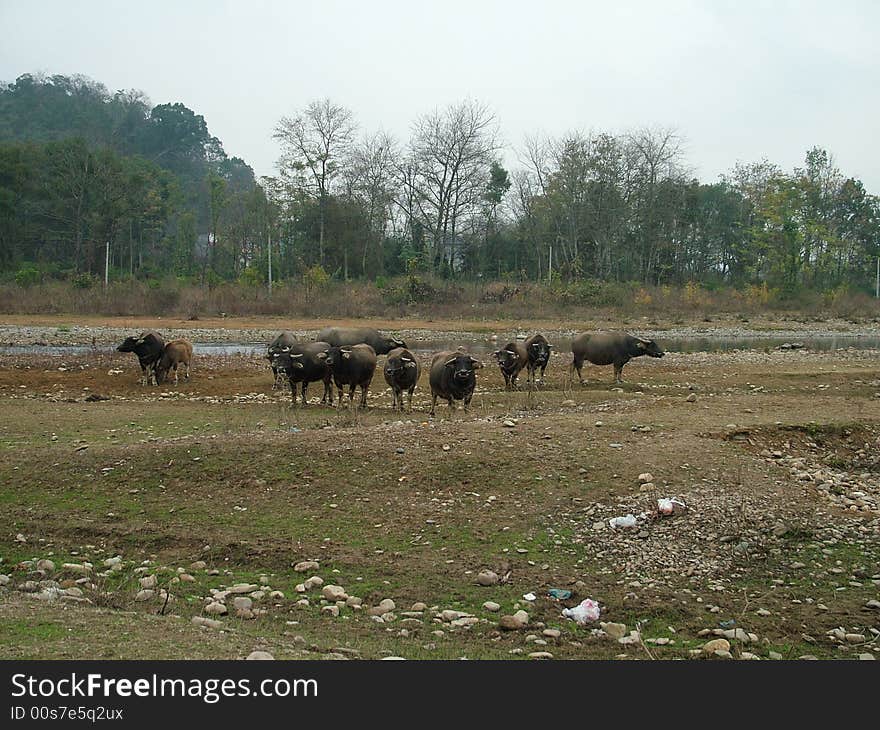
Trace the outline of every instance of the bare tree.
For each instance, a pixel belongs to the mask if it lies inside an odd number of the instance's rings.
[[[683,150],[683,138],[674,128],[642,128],[628,135],[627,140],[632,152],[631,158],[638,181],[638,196],[640,204],[641,260],[642,281],[648,282],[660,273],[657,269],[661,244],[659,233],[661,208],[660,201],[660,188],[665,181],[681,181],[687,173],[682,164]]]
[[[427,265],[434,269],[445,258],[454,269],[455,259],[456,232],[465,218],[479,210],[489,177],[490,165],[499,146],[495,118],[486,105],[468,100],[421,117],[415,122],[410,158],[416,174],[406,183],[413,187],[409,197],[417,208],[420,221],[430,235]]]
[[[319,206],[319,262],[324,263],[324,245],[326,202],[335,180],[343,168],[356,127],[352,114],[349,110],[326,99],[309,103],[304,111],[292,118],[283,117],[276,127],[273,137],[279,140],[282,146],[282,155],[278,164],[282,176],[317,198]]]
[[[394,139],[387,132],[377,132],[362,139],[351,151],[350,164],[346,172],[348,190],[352,198],[357,201],[364,212],[367,223],[367,234],[364,238],[364,244],[362,254],[362,274],[366,276],[368,255],[371,246],[376,247],[378,254],[389,222],[394,195],[395,175],[398,153]],[[379,259],[380,267],[382,259],[380,254]]]

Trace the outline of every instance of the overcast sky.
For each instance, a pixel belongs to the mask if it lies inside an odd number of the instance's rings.
[[[869,0],[781,1],[529,2],[367,0],[347,2],[173,1],[131,2],[0,0],[0,81],[10,81],[27,72],[89,75],[111,89],[143,89],[154,104],[179,101],[203,116],[230,155],[243,157],[259,175],[274,174],[278,148],[271,136],[276,121],[325,96],[352,109],[363,130],[386,129],[404,141],[416,116],[468,97],[485,102],[495,111],[506,144],[517,148],[527,133],[561,134],[570,130],[622,132],[650,124],[677,128],[686,140],[686,159],[700,179],[711,182],[737,162],[767,158],[787,169],[802,163],[806,150],[814,144],[829,149],[844,174],[861,178],[870,192],[880,194],[880,98],[879,3]],[[509,151],[504,160],[513,166],[516,157]]]

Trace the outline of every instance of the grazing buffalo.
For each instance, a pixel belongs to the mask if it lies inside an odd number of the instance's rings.
[[[159,333],[153,330],[144,332],[140,335],[127,337],[117,348],[117,352],[133,352],[138,358],[142,372],[141,385],[147,385],[155,376],[155,367],[164,352],[165,342]]]
[[[301,382],[301,401],[303,407],[307,405],[307,388],[309,383],[323,381],[324,385],[324,393],[320,403],[328,402],[333,405],[333,394],[331,384],[331,373],[326,361],[328,352],[332,346],[325,342],[307,342],[309,343],[294,344],[283,351],[274,353],[272,361],[273,370],[286,375],[291,389],[292,403],[296,403],[296,384]]]
[[[266,357],[269,362],[275,378],[272,388],[274,391],[279,385],[279,381],[283,378],[285,371],[275,365],[273,361],[276,354],[289,351],[296,343],[294,335],[288,331],[282,331],[279,335],[274,338],[272,342],[268,345]]]
[[[507,390],[515,389],[517,379],[520,372],[529,363],[528,353],[524,344],[519,341],[514,341],[507,343],[503,348],[492,353],[494,358],[498,361],[499,367],[505,380],[505,386]]]
[[[399,404],[400,411],[404,411],[403,394],[404,390],[409,392],[409,410],[412,411],[412,403],[413,393],[421,373],[421,368],[420,364],[410,351],[404,348],[395,348],[388,353],[384,368],[384,376],[386,381],[392,389],[393,399],[392,408],[396,410]]]
[[[540,382],[544,381],[544,372],[549,362],[552,346],[542,334],[535,334],[525,340],[524,344],[528,359],[527,367],[529,375],[528,380],[534,383],[536,371],[540,368],[541,373]]]
[[[321,330],[317,336],[316,340],[328,342],[335,347],[345,347],[360,344],[369,345],[377,355],[384,355],[396,348],[407,348],[406,343],[402,340],[393,337],[388,337],[371,328],[357,328],[329,327]]]
[[[462,400],[466,411],[471,400],[476,384],[476,369],[483,367],[482,363],[461,349],[456,351],[444,351],[436,354],[432,361],[429,377],[432,394],[432,404],[430,414],[434,416],[437,398],[442,398],[448,401],[450,408],[454,410],[454,400]]]
[[[178,366],[182,364],[185,368],[185,379],[189,379],[190,368],[193,352],[193,347],[191,343],[184,339],[170,341],[166,344],[162,355],[155,367],[156,384],[161,385],[167,377],[169,371],[173,369],[175,385],[178,383]]]
[[[356,386],[361,388],[360,408],[367,408],[367,392],[375,371],[377,360],[376,353],[372,347],[366,344],[357,344],[349,347],[334,346],[329,349],[326,356],[326,361],[338,390],[338,402],[337,407],[341,408],[343,400],[343,385],[349,385],[349,407],[351,407]]]
[[[577,370],[580,383],[584,384],[581,369],[585,360],[596,365],[606,365],[613,364],[616,383],[622,383],[621,374],[624,365],[632,358],[647,355],[658,358],[663,357],[665,353],[651,340],[646,340],[621,332],[601,332],[597,333],[584,333],[572,339],[572,351],[574,356],[572,368]]]

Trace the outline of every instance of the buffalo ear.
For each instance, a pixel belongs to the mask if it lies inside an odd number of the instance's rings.
[[[345,359],[350,359],[351,355],[351,352],[349,351],[343,351],[342,353],[342,357]]]
[[[647,346],[647,345],[646,341],[640,340],[636,343],[637,347],[643,350],[645,350]]]
[[[328,356],[328,352],[321,352],[316,355],[317,358],[322,360],[326,360]]]
[[[477,360],[472,357],[469,357],[470,361],[472,365],[475,369],[478,369],[484,367],[483,363],[481,361]]]

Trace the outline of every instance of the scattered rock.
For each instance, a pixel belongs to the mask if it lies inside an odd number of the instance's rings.
[[[612,623],[601,623],[600,626],[610,638],[618,640],[624,637],[627,632],[627,625],[620,623]]]
[[[713,639],[702,646],[702,651],[707,654],[712,654],[718,651],[724,651],[729,653],[730,647],[730,643],[725,639]]]
[[[294,564],[294,571],[299,572],[306,572],[320,569],[319,568],[319,563],[316,561],[302,561]]]
[[[500,581],[499,576],[494,572],[490,570],[482,570],[477,576],[476,581],[479,585],[487,587],[495,585]]]
[[[328,584],[322,588],[322,596],[326,599],[332,601],[345,601],[348,597],[344,588],[333,584]]]
[[[222,628],[223,624],[219,621],[214,619],[210,619],[202,616],[194,616],[192,619],[192,623],[196,625],[203,626],[214,629],[218,629]]]
[[[495,612],[499,611],[501,607],[498,603],[491,601],[486,601],[482,607],[486,610],[490,612]]]

